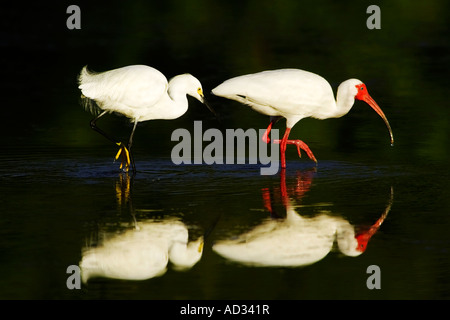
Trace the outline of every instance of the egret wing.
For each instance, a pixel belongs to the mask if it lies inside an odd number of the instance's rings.
[[[85,66],[82,71],[79,78],[79,87],[82,91],[83,95],[96,101],[102,109],[121,112],[127,114],[123,108],[136,109],[145,108],[153,105],[158,102],[167,91],[168,86],[166,77],[159,71],[148,66],[139,65],[135,65],[112,70],[101,73],[93,73],[88,71]]]

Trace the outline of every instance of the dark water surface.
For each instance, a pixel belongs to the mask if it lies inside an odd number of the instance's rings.
[[[2,241],[2,275],[2,298],[94,299],[332,299],[401,298],[422,299],[449,298],[447,271],[449,267],[448,200],[445,193],[448,177],[444,167],[422,168],[393,165],[366,165],[354,162],[322,161],[316,171],[300,161],[289,161],[284,183],[281,175],[261,177],[257,166],[231,166],[226,168],[205,166],[174,166],[169,159],[153,159],[137,163],[142,171],[133,179],[114,171],[114,167],[99,158],[81,157],[77,155],[56,158],[46,156],[28,160],[12,159],[15,168],[2,169],[1,193],[8,196],[2,199],[1,237]],[[66,286],[66,268],[70,265],[78,265],[87,246],[101,246],[104,239],[120,237],[127,232],[146,232],[135,228],[151,222],[175,221],[185,225],[193,241],[207,232],[202,258],[190,269],[179,271],[169,263],[166,274],[140,281],[92,278],[78,290],[68,290]],[[369,241],[365,252],[356,257],[348,256],[335,244],[325,256],[309,261],[307,266],[276,266],[281,261],[274,261],[275,266],[259,266],[244,264],[224,258],[212,250],[213,245],[223,240],[236,239],[242,234],[269,222],[286,223],[288,211],[283,203],[283,191],[289,196],[291,214],[308,219],[327,217],[322,223],[314,226],[315,234],[305,238],[310,246],[318,246],[313,239],[334,235],[328,231],[333,220],[345,222],[355,232],[369,228],[384,214],[384,221]],[[378,265],[381,269],[381,290],[369,290],[366,285],[368,265]],[[293,234],[302,234],[307,226],[300,227]],[[130,250],[135,243],[124,243]],[[272,240],[267,243],[279,244],[279,240]],[[272,232],[266,231],[265,236],[270,237]],[[267,255],[272,250],[266,245]],[[133,270],[129,260],[128,271]]]
[[[2,19],[3,108],[2,145],[0,160],[0,299],[414,299],[450,299],[450,238],[448,77],[449,71],[448,2],[438,1],[411,4],[407,1],[381,2],[382,30],[368,30],[366,25],[368,1],[349,6],[326,1],[321,5],[299,5],[297,0],[274,6],[268,2],[212,2],[202,1],[153,3],[137,1],[105,7],[82,4],[82,30],[67,30],[64,2],[57,7],[40,5],[11,9],[9,18]],[[341,81],[353,77],[363,80],[391,123],[396,143],[390,148],[387,130],[374,111],[358,101],[350,113],[341,119],[324,120],[304,119],[295,126],[290,136],[306,141],[320,162],[317,167],[304,157],[299,160],[294,148],[287,147],[287,170],[272,176],[260,176],[260,164],[228,165],[175,165],[169,156],[175,143],[169,139],[175,128],[193,129],[193,120],[203,121],[203,130],[220,126],[202,105],[190,99],[190,109],[183,117],[172,121],[153,121],[138,125],[133,148],[138,172],[135,177],[120,173],[113,157],[117,149],[88,127],[92,116],[81,109],[75,76],[86,63],[97,72],[131,64],[147,64],[158,68],[169,77],[189,71],[201,80],[206,93],[229,77],[263,70],[288,67],[305,69],[323,75],[335,89]],[[208,96],[211,104],[222,117],[221,128],[266,128],[269,119],[238,104]],[[197,240],[204,236],[203,253],[190,266],[182,268],[167,252],[167,247]],[[88,277],[85,272],[80,289],[67,289],[68,267],[87,263],[95,252],[104,275]],[[102,128],[126,141],[132,126],[122,117],[110,116],[98,122]],[[372,265],[379,266],[381,289],[369,289],[367,268]],[[284,131],[284,121],[275,126]]]

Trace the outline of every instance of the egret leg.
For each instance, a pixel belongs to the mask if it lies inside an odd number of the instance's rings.
[[[122,143],[121,147],[116,156],[116,161],[120,155],[121,157],[122,155],[122,160],[120,168],[123,168],[124,171],[127,172],[131,164],[131,167],[134,175],[136,173],[136,169],[134,160],[131,152],[131,148],[132,146],[134,133],[138,122],[137,118],[134,123],[133,128],[128,142],[127,149]]]
[[[96,122],[103,116],[108,112],[104,111],[101,113],[96,117],[92,120],[90,121],[90,125],[92,129],[99,133],[112,142],[120,147],[119,151],[116,155],[115,159],[117,160],[121,154],[122,156],[122,161],[120,166],[121,170],[123,166],[125,172],[126,171],[127,171],[131,161],[130,162],[130,157],[128,149],[123,144],[122,142],[117,142],[117,139],[115,139],[110,136],[104,132],[104,131],[97,127]]]
[[[136,173],[136,169],[133,157],[132,158],[131,150],[133,139],[134,133],[138,122],[137,118],[134,123],[134,124],[128,143],[128,148],[130,160],[132,168],[134,174]]]
[[[92,129],[99,133],[109,140],[116,144],[118,144],[117,140],[113,138],[108,135],[102,130],[96,126],[96,122],[99,121],[97,120],[107,113],[107,111],[104,111],[97,116],[97,117],[90,121],[90,125]]]

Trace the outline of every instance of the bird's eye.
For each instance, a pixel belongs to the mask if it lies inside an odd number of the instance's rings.
[[[202,89],[200,88],[197,89],[198,94],[202,95],[203,93],[202,94]]]

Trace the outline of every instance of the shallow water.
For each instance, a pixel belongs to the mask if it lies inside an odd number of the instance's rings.
[[[316,169],[300,161],[289,161],[287,172],[274,176],[260,176],[257,165],[236,165],[225,168],[206,166],[174,166],[168,158],[137,162],[140,172],[133,178],[117,172],[112,164],[96,158],[76,157],[56,160],[40,159],[15,161],[15,169],[3,170],[1,192],[9,196],[2,199],[1,237],[3,243],[1,272],[9,276],[2,279],[2,294],[4,298],[103,299],[318,299],[403,298],[448,298],[447,271],[449,267],[448,202],[443,191],[448,175],[424,169],[368,165],[348,162],[322,161]],[[87,248],[105,246],[104,239],[119,238],[125,233],[141,232],[144,225],[151,222],[158,223],[177,220],[185,225],[192,241],[206,234],[202,258],[191,268],[179,272],[171,262],[163,275],[142,280],[122,280],[100,277],[87,279],[80,290],[67,290],[67,266],[79,264]],[[356,257],[348,256],[339,249],[336,241],[323,256],[304,265],[300,262],[292,266],[274,265],[259,266],[225,258],[213,250],[213,245],[225,240],[236,239],[241,235],[267,223],[286,224],[287,211],[309,221],[320,216],[344,222],[355,232],[366,230],[385,214],[384,220],[368,242],[366,250]],[[367,267],[375,264],[381,268],[381,290],[369,290],[366,285]],[[309,238],[310,246],[314,246],[314,238],[331,236],[329,222],[315,228],[317,234]],[[297,236],[305,231],[305,227],[293,230]],[[128,271],[133,272],[130,261]]]
[[[107,13],[100,7],[82,5],[82,29],[69,31],[64,24],[65,7],[45,8],[39,6],[13,10],[18,16],[7,31],[0,43],[5,74],[10,75],[9,81],[4,81],[2,143],[0,158],[0,274],[0,299],[287,299],[446,299],[450,298],[449,171],[447,90],[448,65],[448,20],[442,13],[449,7],[445,0],[412,5],[382,4],[382,30],[367,30],[364,3],[348,7],[325,2],[321,7],[299,7],[296,1],[286,1],[286,8],[250,3],[236,12],[233,4],[205,4],[182,7],[152,4],[112,5]],[[350,77],[361,78],[390,121],[397,142],[390,148],[387,130],[376,114],[361,101],[342,119],[324,120],[304,119],[295,126],[290,136],[306,141],[319,161],[317,166],[288,146],[286,171],[272,176],[260,176],[261,164],[223,165],[175,165],[169,156],[175,143],[169,139],[175,128],[192,129],[195,120],[202,121],[204,128],[266,128],[269,119],[235,103],[206,95],[223,120],[220,124],[196,100],[190,100],[190,110],[178,120],[146,122],[137,127],[133,149],[138,171],[135,177],[120,172],[112,159],[117,149],[88,127],[91,116],[79,104],[76,75],[85,63],[97,71],[138,63],[155,66],[169,76],[190,71],[201,80],[206,93],[226,78],[250,72],[287,67],[301,68],[323,75],[336,91],[337,84]],[[201,259],[183,270],[174,262],[159,262],[157,274],[135,280],[139,264],[158,260],[146,254],[160,242],[159,253],[175,241],[172,237],[156,240],[154,228],[175,226],[187,232],[189,242],[205,237]],[[97,250],[113,260],[102,260],[103,276],[84,278],[80,289],[68,289],[68,266],[79,266],[84,256]],[[112,115],[98,121],[99,126],[126,141],[132,124]],[[244,254],[246,261],[217,251],[220,243],[254,246],[251,253]],[[379,266],[381,289],[369,289],[367,268],[372,265]],[[367,248],[355,253],[355,236],[365,234]],[[29,23],[39,14],[47,23],[34,28]],[[108,267],[116,272],[113,278],[105,271]],[[342,249],[346,238],[352,250]],[[201,8],[203,14],[195,14],[193,8]],[[283,132],[284,121],[275,126]],[[119,265],[125,261],[125,272]]]

